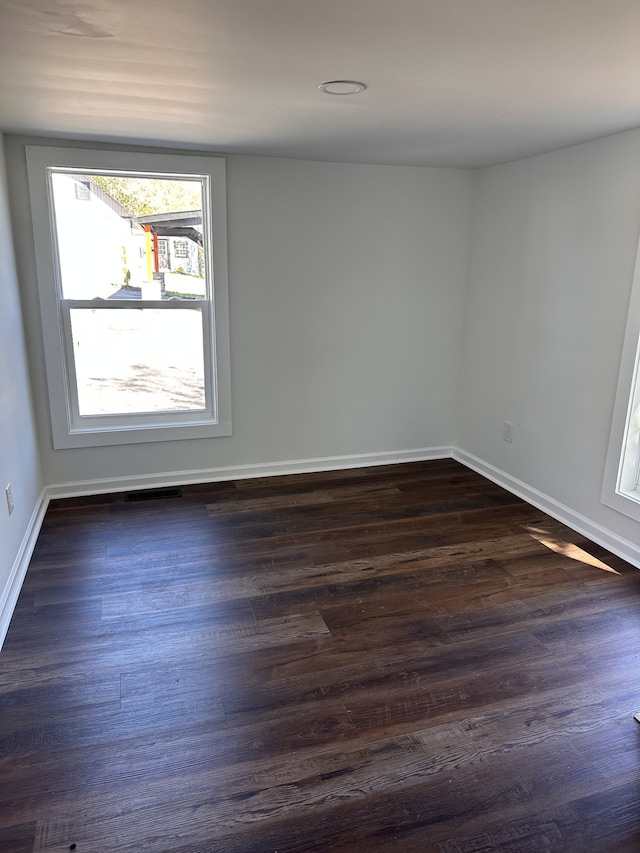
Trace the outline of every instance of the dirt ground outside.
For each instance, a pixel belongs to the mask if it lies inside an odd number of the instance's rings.
[[[118,309],[114,310],[86,309],[72,309],[71,316],[80,415],[125,414],[204,410],[205,401],[202,316],[200,310]]]

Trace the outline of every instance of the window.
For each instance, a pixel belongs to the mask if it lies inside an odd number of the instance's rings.
[[[601,500],[606,505],[630,517],[640,521],[640,250],[639,246],[633,285],[615,403]]]
[[[188,258],[188,245],[187,241],[181,240],[176,240],[174,246],[174,253],[176,258]]]
[[[91,197],[90,188],[90,182],[78,179],[77,179],[75,183],[75,193],[76,199],[88,201]]]
[[[227,291],[225,163],[221,158],[28,146],[27,158],[54,448],[64,448],[229,435],[231,431]],[[186,256],[202,260],[192,269],[167,272],[167,233],[181,234]]]

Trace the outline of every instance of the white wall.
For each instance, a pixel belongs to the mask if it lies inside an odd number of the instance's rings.
[[[387,454],[394,457],[431,448],[448,448],[452,434],[474,174],[457,170],[349,165],[231,156],[227,164],[233,437],[54,452],[51,445],[23,147],[38,141],[8,138],[7,149],[27,325],[45,482],[63,484],[270,463]]]
[[[636,130],[565,150],[485,170],[480,174],[476,203],[460,375],[456,443],[468,453],[554,500],[582,518],[640,546],[639,525],[600,504],[600,494],[640,226],[640,131]],[[513,445],[502,441],[502,430],[505,419],[514,423]]]
[[[3,141],[0,135],[0,338],[2,353],[0,360],[0,644],[4,636],[14,601],[30,552],[29,535],[34,526],[43,484],[40,470],[32,409],[19,299],[7,202]],[[15,506],[13,514],[9,515],[5,498],[5,486],[11,483]]]

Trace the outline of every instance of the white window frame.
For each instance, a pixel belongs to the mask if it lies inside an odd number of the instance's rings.
[[[57,449],[224,436],[231,434],[231,424],[225,162],[223,158],[197,155],[167,154],[27,145],[26,150],[44,348],[51,420],[53,446]],[[207,404],[203,411],[79,417],[77,413],[77,392],[69,355],[69,310],[64,304],[56,254],[55,215],[49,185],[50,167],[77,171],[83,174],[108,170],[118,173],[146,173],[153,177],[205,177],[209,190],[204,192],[203,207],[206,271],[209,290],[207,298],[197,304],[203,308],[204,368],[208,376]],[[168,308],[167,302],[129,302],[128,308]],[[75,299],[73,307],[83,307]]]
[[[640,521],[640,244],[637,254],[627,323],[622,354],[601,498],[602,503],[635,520]]]

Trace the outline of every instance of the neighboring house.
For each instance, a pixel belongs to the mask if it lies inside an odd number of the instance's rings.
[[[149,228],[154,236],[155,272],[160,273],[175,272],[200,277],[204,276],[204,255],[202,251],[203,239],[202,210],[149,215],[138,217],[137,221],[141,226]]]
[[[129,211],[113,198],[87,175],[53,172],[52,179],[55,203],[57,236],[64,294],[68,298],[107,298],[125,284],[140,286],[145,276],[145,232]]]

